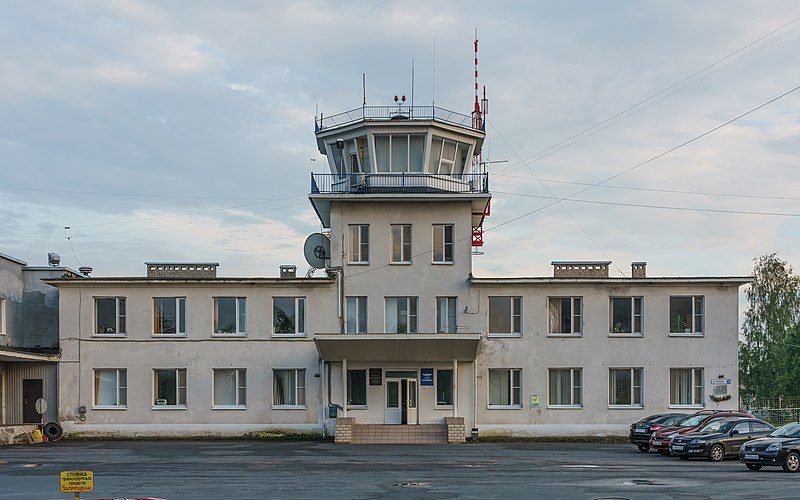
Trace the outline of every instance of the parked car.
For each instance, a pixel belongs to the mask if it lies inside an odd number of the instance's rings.
[[[677,422],[672,426],[661,429],[653,433],[649,442],[650,447],[654,449],[663,455],[670,455],[669,447],[672,440],[676,436],[696,431],[708,422],[716,419],[733,416],[754,418],[752,414],[730,410],[701,410]]]
[[[797,472],[800,468],[800,422],[793,422],[780,427],[767,436],[747,442],[741,447],[739,454],[740,460],[749,470],[754,471],[760,470],[764,466],[781,466],[785,472]]]
[[[760,419],[737,417],[727,417],[711,420],[697,431],[676,436],[671,440],[670,449],[671,453],[681,459],[687,460],[693,457],[702,457],[714,462],[719,462],[727,456],[738,456],[741,446],[746,442],[756,438],[766,436],[775,430],[774,426]]]
[[[629,442],[636,445],[641,452],[646,452],[650,449],[649,440],[654,431],[673,425],[676,422],[686,417],[686,413],[663,413],[648,416],[630,425]]]

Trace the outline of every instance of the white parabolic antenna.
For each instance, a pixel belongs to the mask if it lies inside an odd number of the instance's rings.
[[[326,260],[330,259],[330,241],[323,233],[312,233],[306,240],[304,246],[304,256],[309,265],[317,269],[321,269],[326,267]]]

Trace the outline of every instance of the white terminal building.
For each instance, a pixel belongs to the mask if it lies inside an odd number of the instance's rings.
[[[218,278],[216,263],[147,262],[147,277],[68,277],[46,280],[60,290],[59,418],[67,432],[97,435],[237,435],[253,432],[335,434],[336,442],[463,442],[475,428],[482,436],[623,435],[631,422],[657,412],[738,407],[738,290],[748,277],[648,277],[645,262],[633,262],[629,277],[609,277],[609,262],[553,262],[552,277],[473,277],[472,260],[483,244],[483,224],[490,211],[490,180],[479,159],[485,136],[481,107],[468,116],[431,106],[401,105],[369,106],[317,119],[316,144],[328,160],[329,173],[312,173],[309,199],[325,230],[308,238],[304,251],[320,277],[299,277],[291,266],[282,268],[280,277]]]

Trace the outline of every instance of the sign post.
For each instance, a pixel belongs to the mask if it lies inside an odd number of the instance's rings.
[[[85,470],[73,470],[71,471],[62,471],[60,474],[60,484],[61,492],[71,492],[75,493],[74,499],[79,500],[80,496],[80,492],[89,492],[93,491],[94,482],[93,479],[93,472]]]

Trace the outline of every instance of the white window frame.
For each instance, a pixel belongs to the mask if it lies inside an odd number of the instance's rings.
[[[579,409],[583,408],[583,369],[576,367],[566,367],[562,368],[548,368],[548,408],[561,409]],[[563,402],[553,403],[554,397],[551,385],[553,378],[554,372],[558,372],[562,373],[568,371],[570,375],[570,401],[567,403]],[[576,399],[576,391],[578,395]]]
[[[350,224],[348,227],[348,237],[349,241],[348,248],[348,264],[360,265],[369,264],[369,240],[370,226],[367,224]]]
[[[93,384],[92,409],[113,410],[127,410],[127,369],[121,368],[95,368],[93,371]],[[98,378],[99,372],[114,372],[115,398],[116,404],[100,404],[98,401],[99,396],[98,385]],[[124,377],[119,376],[124,373]],[[124,403],[120,402],[124,400]]]
[[[705,297],[701,295],[675,295],[670,297],[669,336],[704,336],[705,324]],[[672,303],[673,299],[691,299],[691,323],[686,324],[688,332],[675,332],[673,326]]]
[[[186,337],[186,327],[185,323],[188,316],[186,312],[186,297],[153,297],[153,336],[160,337]],[[175,300],[176,322],[176,332],[172,333],[156,332],[156,302],[162,300]]]
[[[246,336],[246,297],[241,297],[221,296],[213,298],[213,313],[212,336]],[[224,332],[219,329],[219,300],[234,300],[234,332]]]
[[[669,408],[704,408],[704,395],[705,391],[704,384],[704,368],[698,367],[678,367],[669,369]],[[673,387],[673,372],[678,370],[685,371],[689,370],[691,379],[692,386],[691,403],[686,403],[674,402],[673,395],[675,391]],[[699,378],[699,385],[697,382]]]
[[[643,367],[632,367],[630,368],[609,368],[608,372],[609,382],[608,404],[609,408],[635,408],[633,409],[643,408],[644,401],[643,399],[644,379]],[[614,394],[613,388],[614,382],[614,372],[627,372],[629,377],[628,382],[628,390],[630,391],[631,399],[628,403],[613,402]],[[636,384],[636,373],[638,372],[639,385]],[[636,402],[637,394],[639,402]]]
[[[345,332],[349,334],[360,333],[368,333],[368,296],[348,296],[346,299],[346,328]]]
[[[93,336],[126,336],[127,324],[126,314],[127,310],[126,297],[108,296],[96,296],[94,299],[94,319]],[[98,324],[98,300],[113,300],[115,307],[115,320],[113,328],[113,332],[98,332],[99,325]]]
[[[455,228],[454,224],[433,224],[432,229],[432,264],[453,264],[455,259]],[[441,241],[441,246],[437,247],[437,238]],[[448,232],[449,234],[449,243],[448,240]]]
[[[273,409],[306,409],[306,384],[305,377],[306,369],[294,368],[273,368],[273,383],[272,406]],[[276,398],[277,393],[276,389],[277,381],[276,373],[285,371],[294,372],[294,392],[293,399],[296,404],[276,404]],[[299,402],[302,390],[302,402]]]
[[[412,224],[390,224],[390,263],[395,264],[412,264]],[[399,259],[395,255],[395,244],[399,245]]]
[[[384,297],[384,313],[385,317],[384,326],[384,333],[393,334],[418,333],[419,321],[418,297],[402,296],[392,296],[390,297]],[[407,327],[407,332],[390,331],[389,324],[389,316],[388,309],[390,300],[400,301],[405,300],[406,302],[405,307],[406,311],[405,320]],[[398,330],[400,322],[397,322]],[[399,315],[399,306],[397,309]]]
[[[487,405],[488,409],[518,409],[522,408],[522,370],[519,368],[490,368],[487,372]],[[508,392],[506,395],[510,404],[492,404],[492,373],[507,372],[506,374],[502,374],[499,376],[507,376]]]
[[[163,410],[186,409],[188,408],[187,402],[188,398],[188,376],[186,368],[153,368],[153,392],[151,400],[153,404],[152,407],[153,410]],[[170,371],[175,372],[175,388],[176,392],[175,396],[176,404],[172,405],[166,404],[158,404],[159,399],[158,396],[158,372],[166,372]],[[183,381],[184,385],[181,385],[181,374],[183,374]],[[183,400],[180,399],[183,394]]]
[[[246,399],[247,390],[246,381],[246,369],[242,368],[214,368],[212,371],[212,409],[219,409],[228,410],[226,409],[241,410],[247,408]],[[217,404],[215,400],[216,394],[216,378],[217,372],[234,372],[234,387],[235,403],[232,405]]]
[[[583,326],[583,296],[553,296],[548,298],[547,306],[548,316],[548,336],[554,336],[578,337],[582,336]],[[555,322],[561,323],[561,318],[556,316],[552,313],[553,301],[566,301],[569,300],[570,316],[570,332],[559,332],[553,331]]]
[[[306,297],[274,296],[272,302],[272,335],[275,337],[305,337],[307,329],[306,301]],[[293,299],[294,305],[294,332],[276,332],[275,325],[275,303],[276,299]],[[302,326],[300,323],[299,319],[302,315]]]
[[[644,335],[644,309],[645,305],[643,296],[613,296],[609,298],[609,335],[623,337],[627,336],[632,337],[640,337]],[[631,327],[631,332],[625,332],[616,326],[621,321],[615,321],[614,310],[614,300],[626,300],[630,301],[631,313],[629,320]],[[637,302],[639,305],[639,314],[636,313]],[[637,332],[636,324],[638,318],[639,323],[639,327]]]
[[[458,310],[457,301],[457,297],[453,296],[454,297],[436,297],[436,333],[457,333],[457,316]]]
[[[489,312],[487,316],[488,323],[487,328],[487,335],[491,337],[516,337],[521,336],[524,328],[522,312],[523,308],[522,296],[489,296],[487,308]],[[492,303],[501,299],[510,301],[510,316],[508,320],[512,331],[508,332],[493,331],[492,320]]]

